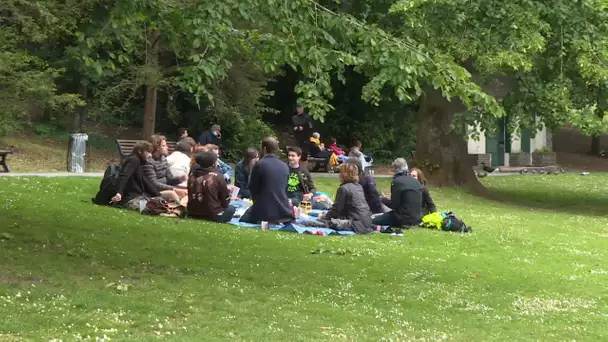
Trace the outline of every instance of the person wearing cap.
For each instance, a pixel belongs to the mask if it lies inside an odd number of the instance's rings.
[[[220,126],[216,124],[214,124],[211,128],[211,129],[202,133],[199,138],[199,144],[202,145],[212,144],[221,147],[221,141],[222,135]]]
[[[231,220],[236,210],[234,206],[229,206],[231,193],[225,179],[221,173],[217,168],[217,154],[211,151],[198,153],[195,157],[196,164],[192,168],[191,174],[188,179],[188,189],[189,197],[187,207],[189,217],[202,219],[222,223],[226,223]]]
[[[393,210],[373,218],[373,224],[376,225],[396,227],[410,227],[419,225],[421,221],[421,209],[422,203],[421,186],[419,182],[410,175],[407,163],[404,158],[397,158],[392,164],[394,175],[391,187],[391,192],[390,199],[382,197],[382,202]]]
[[[302,104],[298,103],[296,106],[296,111],[292,118],[292,123],[294,131],[294,135],[298,145],[302,150],[302,160],[306,161],[308,155],[310,150],[310,142],[309,144],[310,131],[312,128],[312,121],[310,117],[304,110]]]

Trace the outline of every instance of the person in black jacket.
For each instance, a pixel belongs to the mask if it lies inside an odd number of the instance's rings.
[[[199,138],[199,144],[201,145],[205,145],[212,144],[218,146],[218,148],[221,148],[221,141],[222,135],[220,126],[216,124],[214,124],[211,128],[211,129],[202,133]]]
[[[410,172],[411,176],[419,181],[421,185],[422,202],[421,213],[422,217],[431,213],[435,213],[437,210],[435,205],[431,197],[427,186],[427,182],[422,171],[417,168],[413,168]]]
[[[302,104],[298,103],[296,106],[296,113],[292,117],[292,123],[294,130],[294,135],[299,147],[302,149],[302,160],[305,162],[310,151],[310,143],[309,141],[310,131],[312,128],[312,122],[310,117],[304,110]]]
[[[381,195],[378,190],[373,176],[368,173],[365,173],[362,167],[360,158],[351,157],[346,160],[345,163],[353,164],[358,167],[359,173],[359,183],[363,189],[366,201],[371,210],[372,214],[384,213],[391,210],[389,208],[382,204]]]
[[[133,148],[131,155],[124,160],[120,168],[119,176],[116,181],[116,185],[117,193],[110,199],[113,203],[118,204],[124,208],[136,210],[139,209],[139,205],[140,199],[146,199],[152,197],[156,197],[161,196],[159,192],[151,181],[143,175],[142,166],[146,164],[148,159],[150,159],[153,148],[149,142],[138,142]]]
[[[265,221],[270,223],[289,222],[294,220],[293,210],[289,203],[286,192],[289,176],[289,167],[283,162],[277,158],[276,154],[279,149],[278,141],[274,138],[265,138],[262,142],[261,149],[263,157],[253,168],[251,174],[249,188],[252,198],[253,204],[243,215],[239,221],[256,224]]]
[[[372,221],[369,207],[366,203],[362,187],[358,182],[358,176],[359,170],[354,164],[344,163],[339,168],[340,172],[339,177],[341,184],[336,192],[335,201],[333,205],[328,212],[319,216],[320,221],[327,224],[329,227],[338,230],[348,230],[353,231],[359,234],[367,234],[373,232],[375,227]]]
[[[391,199],[383,199],[384,204],[393,210],[378,216],[373,219],[374,224],[378,225],[396,227],[406,227],[417,226],[421,221],[421,184],[409,174],[407,163],[404,158],[397,158],[392,164],[395,173],[391,187]]]
[[[259,154],[257,150],[253,148],[248,148],[245,153],[243,159],[236,164],[235,169],[235,186],[239,187],[240,189],[238,197],[243,198],[250,198],[251,194],[249,190],[249,181],[253,167],[259,159]]]
[[[300,165],[300,162],[302,151],[299,147],[289,147],[288,152],[289,169],[290,173],[287,188],[287,195],[294,206],[299,206],[302,201],[310,201],[312,204],[312,199],[316,191],[312,178],[308,170]]]

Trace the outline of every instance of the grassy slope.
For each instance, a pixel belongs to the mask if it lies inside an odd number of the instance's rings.
[[[108,208],[94,207],[87,202],[98,186],[98,180],[74,179],[0,179],[0,197],[8,199],[0,204],[0,290],[0,340],[61,338],[66,340],[107,335],[115,340],[150,340],[162,335],[168,340],[405,340],[607,340],[608,304],[606,297],[608,220],[603,216],[606,198],[599,185],[605,183],[607,176],[559,176],[486,179],[491,188],[527,201],[540,201],[572,211],[570,204],[588,203],[590,215],[515,207],[475,198],[453,190],[432,190],[439,208],[454,210],[475,228],[472,235],[449,234],[427,230],[409,230],[404,238],[387,236],[321,237],[252,230],[197,221],[149,217]],[[329,180],[318,181],[320,190],[332,192],[336,184]],[[311,254],[317,248],[335,253]]]
[[[9,166],[13,172],[65,172],[67,167],[67,140],[63,140],[55,138],[44,137],[31,133],[26,134],[21,134],[0,138],[0,149],[4,149],[8,148],[15,152],[7,158]],[[108,162],[117,160],[118,154],[111,140],[92,136],[89,142],[92,146],[89,152],[87,171],[93,172],[105,170]]]

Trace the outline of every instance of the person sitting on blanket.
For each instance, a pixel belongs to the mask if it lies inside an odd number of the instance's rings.
[[[427,186],[427,182],[423,173],[419,168],[413,168],[410,172],[411,176],[419,181],[421,185],[422,203],[421,212],[421,216],[423,217],[431,213],[435,213],[437,210],[435,205],[431,197]]]
[[[391,164],[394,171],[394,177],[391,186],[391,195],[390,199],[382,197],[383,203],[393,210],[378,216],[374,217],[373,222],[376,225],[396,227],[410,227],[419,225],[421,221],[421,184],[409,174],[407,163],[404,158],[398,158]]]
[[[333,170],[339,163],[337,155],[333,152],[325,149],[324,144],[320,140],[320,134],[315,131],[310,139],[310,152],[312,157],[317,158],[328,159],[329,168]]]
[[[316,191],[312,178],[308,170],[300,165],[300,162],[302,151],[299,147],[292,147],[294,146],[288,148],[288,160],[290,173],[287,188],[287,196],[292,202],[292,206],[299,206],[302,201],[312,202],[312,199]]]
[[[142,170],[146,178],[152,182],[165,200],[179,202],[181,198],[187,196],[187,192],[185,189],[181,189],[171,184],[179,184],[187,179],[187,174],[177,179],[168,178],[168,163],[166,157],[168,153],[168,148],[165,136],[155,134],[150,137],[149,141],[153,147],[152,157],[146,164],[142,165]]]
[[[190,173],[190,163],[196,142],[191,138],[185,137],[176,144],[175,149],[167,158],[168,167],[168,178],[177,179],[182,179]],[[187,179],[186,180],[177,185],[178,187],[183,188],[187,187]]]
[[[288,185],[289,173],[289,167],[276,156],[279,149],[278,141],[274,138],[268,137],[263,140],[261,144],[261,152],[263,156],[253,167],[250,178],[249,188],[253,202],[253,204],[243,215],[240,220],[242,222],[257,224],[264,221],[271,223],[290,222],[294,220],[293,210],[289,203],[286,190]]]
[[[220,152],[219,148],[217,145],[209,144],[207,145],[206,146],[207,150],[212,151],[218,156],[218,157],[217,161],[219,166],[218,167],[221,172],[224,176],[228,184],[232,183],[231,182],[231,179],[234,174],[234,171],[232,167],[220,159],[219,160]]]
[[[229,205],[230,201],[230,191],[224,177],[217,168],[217,155],[213,152],[201,152],[195,156],[196,163],[192,168],[188,181],[188,196],[187,211],[189,217],[202,219],[222,223],[226,223],[231,220],[236,210],[234,206]]]
[[[348,230],[353,231],[359,234],[367,234],[374,231],[375,227],[372,222],[370,209],[365,199],[363,189],[359,183],[359,171],[356,165],[349,163],[344,163],[339,168],[339,177],[341,184],[336,193],[336,197],[333,205],[328,212],[319,216],[319,220],[325,223],[331,228],[337,230]]]
[[[118,178],[116,180],[116,185],[117,193],[111,199],[112,203],[117,204],[126,209],[138,210],[140,200],[146,200],[151,197],[159,197],[161,194],[152,182],[148,178],[144,176],[141,166],[147,164],[153,150],[152,144],[148,142],[137,142],[132,150],[132,154],[124,160],[120,167]]]
[[[372,214],[384,213],[391,210],[383,204],[382,204],[380,192],[378,190],[373,176],[367,173],[364,173],[361,164],[361,159],[352,157],[347,159],[344,163],[350,163],[356,165],[359,171],[359,183],[362,187],[364,192],[366,202],[370,208]]]
[[[243,159],[236,164],[235,169],[236,173],[235,178],[235,185],[240,188],[239,194],[238,196],[243,199],[252,197],[249,188],[249,182],[252,169],[255,164],[259,159],[259,154],[257,150],[253,148],[248,148],[245,153]]]

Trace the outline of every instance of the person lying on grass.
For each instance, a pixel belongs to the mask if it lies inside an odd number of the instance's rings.
[[[391,199],[383,197],[382,202],[392,210],[381,215],[374,217],[373,222],[376,225],[396,227],[406,227],[417,226],[421,221],[421,186],[419,182],[410,175],[407,163],[404,158],[397,158],[392,164],[394,175],[391,187]]]
[[[143,174],[142,165],[147,164],[153,150],[152,144],[148,142],[137,142],[133,148],[131,155],[125,159],[121,165],[118,177],[116,181],[116,189],[117,193],[111,198],[111,202],[120,206],[126,209],[139,210],[139,203],[141,199],[146,200],[151,197],[157,197],[161,195],[153,183]]]
[[[252,169],[255,164],[259,159],[259,155],[258,151],[254,148],[248,148],[245,152],[243,159],[236,164],[235,169],[235,185],[240,188],[238,197],[245,199],[246,198],[250,198],[251,194],[249,190],[249,182],[251,174]]]
[[[163,199],[170,201],[179,202],[181,198],[187,196],[187,192],[185,189],[181,189],[171,184],[178,184],[185,181],[188,175],[184,175],[178,179],[167,178],[169,165],[165,157],[168,155],[168,148],[165,136],[155,134],[150,137],[149,141],[153,147],[152,158],[145,164],[141,166],[145,177],[153,183],[158,191],[160,192]]]
[[[420,169],[414,168],[409,172],[414,179],[418,180],[421,185],[422,204],[421,209],[421,216],[423,217],[429,214],[437,211],[436,207],[430,195],[429,190],[427,186],[427,182],[423,173]]]
[[[196,163],[193,167],[189,176],[188,183],[188,196],[187,211],[189,217],[202,219],[222,223],[226,223],[231,220],[236,210],[235,206],[230,206],[230,191],[224,177],[217,168],[217,155],[213,152],[201,152],[195,156]]]
[[[181,180],[186,176],[186,181],[183,181],[177,186],[184,189],[187,185],[187,177],[190,172],[191,160],[196,142],[191,138],[187,137],[182,139],[176,144],[175,149],[166,159],[168,164],[167,176],[171,179],[177,179]]]
[[[373,215],[374,214],[385,213],[391,209],[382,204],[380,192],[378,191],[374,177],[371,175],[363,172],[363,168],[361,164],[361,159],[352,157],[346,160],[345,163],[349,163],[354,165],[358,167],[359,173],[359,183],[362,187],[365,195],[365,199]]]
[[[253,167],[251,174],[249,188],[253,202],[253,204],[243,215],[240,220],[242,222],[258,224],[264,221],[271,223],[281,223],[290,222],[294,220],[293,210],[289,203],[286,191],[290,172],[288,166],[276,156],[279,149],[278,141],[274,138],[268,137],[263,140],[261,146],[261,152],[263,156]]]
[[[311,202],[312,209],[324,210],[328,208],[322,203],[316,203],[313,197],[315,195],[316,191],[315,185],[309,172],[306,168],[301,166],[300,162],[302,154],[302,150],[298,147],[293,146],[288,148],[288,161],[290,173],[287,188],[287,197],[292,201],[292,205],[299,206],[302,201]]]
[[[339,177],[341,184],[337,190],[334,203],[327,213],[319,215],[319,220],[325,223],[329,227],[336,230],[346,230],[353,231],[359,234],[367,234],[375,231],[375,226],[372,222],[371,215],[372,215],[364,196],[363,189],[359,183],[359,171],[356,165],[349,163],[344,163],[339,168]]]

